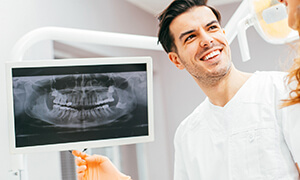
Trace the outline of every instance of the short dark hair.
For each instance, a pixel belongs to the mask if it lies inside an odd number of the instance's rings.
[[[158,16],[159,24],[158,41],[160,42],[166,52],[168,53],[172,51],[177,51],[177,49],[174,42],[174,38],[170,31],[169,27],[172,21],[178,16],[185,12],[194,7],[201,6],[205,6],[211,9],[214,14],[219,22],[219,24],[221,20],[221,16],[219,12],[219,11],[212,7],[206,5],[207,1],[208,0],[175,0]]]

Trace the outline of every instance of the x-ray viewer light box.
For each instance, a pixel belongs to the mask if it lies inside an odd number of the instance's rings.
[[[112,58],[98,58],[76,59],[45,60],[14,62],[7,62],[6,66],[8,101],[8,117],[10,144],[12,153],[26,153],[48,151],[57,151],[110,146],[148,142],[154,140],[153,119],[153,74],[152,61],[151,57],[114,57]]]

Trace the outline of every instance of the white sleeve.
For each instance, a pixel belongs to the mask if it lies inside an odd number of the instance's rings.
[[[174,140],[175,156],[174,173],[174,180],[186,180],[190,179],[188,177],[186,168],[184,160],[184,153],[182,149],[182,144],[180,136],[177,131]]]
[[[282,123],[283,133],[287,144],[294,159],[294,161],[298,163],[299,166],[300,164],[300,104],[296,104],[298,105],[295,105],[283,108],[283,119]]]

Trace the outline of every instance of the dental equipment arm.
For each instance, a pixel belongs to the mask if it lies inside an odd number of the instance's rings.
[[[288,27],[286,7],[282,4],[275,0],[243,0],[242,2],[225,27],[225,31],[229,44],[231,43],[236,36],[238,36],[238,40],[240,47],[243,62],[248,61],[250,57],[249,49],[246,34],[246,29],[253,25],[255,29],[262,38],[269,43],[274,44],[283,44],[291,42],[297,39],[298,35],[296,31],[294,31]]]
[[[131,180],[131,177],[124,174],[119,171],[114,165],[107,157],[98,155],[93,155],[91,156],[84,153],[73,149],[72,154],[77,157],[75,160],[76,165],[78,166],[77,170],[77,174],[78,180],[127,180]]]
[[[239,6],[230,19],[226,25],[224,29],[225,29],[226,37],[227,39],[229,44],[231,44],[233,40],[234,40],[238,33],[237,29],[238,27],[238,22],[239,22],[244,18],[250,13],[248,4],[247,0],[244,0]]]
[[[139,35],[128,34],[109,32],[98,31],[78,29],[59,27],[42,27],[29,32],[19,39],[13,48],[12,53],[12,59],[15,61],[21,61],[26,51],[33,45],[41,41],[48,40],[56,40],[61,41],[74,42],[94,44],[123,47],[152,50],[163,51],[162,45],[157,44],[157,38],[155,37]]]
[[[250,21],[251,17],[250,18],[249,3],[245,0],[240,4],[240,5],[226,25],[225,27],[225,31],[227,39],[229,44],[231,44],[235,37],[238,36],[238,41],[240,46],[240,50],[242,57],[243,62],[249,61],[250,57],[250,56],[248,44],[246,34],[246,29],[251,25]]]

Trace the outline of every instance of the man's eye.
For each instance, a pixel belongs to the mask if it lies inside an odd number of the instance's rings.
[[[211,27],[210,25],[209,30],[212,30],[218,28],[218,26],[214,25],[212,26]]]
[[[190,35],[185,39],[185,43],[186,42],[195,37],[195,35]]]

